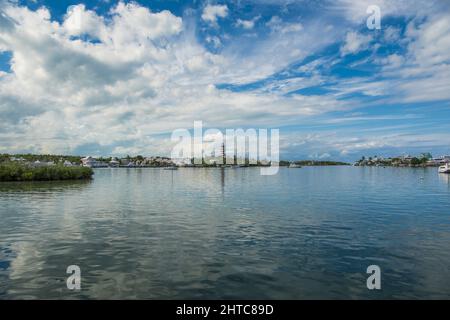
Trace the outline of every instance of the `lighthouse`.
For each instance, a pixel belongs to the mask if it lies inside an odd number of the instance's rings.
[[[226,144],[222,143],[221,151],[222,159],[222,165],[225,165],[226,163],[226,158],[225,145]]]

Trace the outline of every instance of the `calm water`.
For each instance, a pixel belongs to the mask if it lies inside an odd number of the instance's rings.
[[[157,169],[98,169],[92,182],[0,183],[0,299],[65,298],[182,298],[272,298],[276,299],[337,298],[342,299],[365,298],[450,298],[450,183],[448,175],[440,175],[434,169],[333,167],[308,167],[299,169],[281,169],[276,176],[260,176],[258,168],[197,169],[189,168],[172,171]],[[79,265],[82,273],[82,290],[77,293],[66,289],[66,267],[73,264]],[[369,291],[366,287],[366,267],[372,264],[380,265],[382,273],[382,291]]]

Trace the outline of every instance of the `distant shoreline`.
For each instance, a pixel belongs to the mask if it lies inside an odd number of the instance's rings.
[[[33,167],[44,167],[59,166],[63,168],[79,167],[94,168],[156,168],[179,167],[205,168],[218,167],[266,167],[271,165],[271,162],[262,160],[251,164],[249,159],[227,159],[225,160],[234,160],[234,164],[220,164],[225,161],[222,157],[197,159],[173,160],[167,157],[159,156],[155,156],[145,157],[140,155],[134,156],[128,156],[120,158],[114,157],[87,157],[67,155],[37,154],[0,154],[0,165],[7,163],[11,163]],[[450,160],[450,156],[444,156],[440,158],[434,158],[428,153],[417,157],[407,156],[401,156],[392,158],[372,157],[364,157],[352,164],[347,162],[326,160],[278,160],[278,166],[296,168],[314,166],[350,166],[373,167],[411,167],[416,168],[437,167],[443,162]],[[56,180],[60,179],[60,175],[55,173]],[[201,163],[195,164],[198,159]],[[65,179],[63,174],[61,179]]]
[[[42,166],[49,165],[60,165],[68,167],[74,166],[77,167],[81,166],[94,168],[109,167],[131,168],[154,167],[218,167],[226,166],[247,167],[263,167],[272,165],[270,161],[261,160],[256,163],[252,163],[248,158],[242,159],[234,158],[234,164],[228,164],[229,159],[217,158],[210,158],[206,157],[202,159],[186,159],[183,161],[173,160],[167,157],[159,156],[155,156],[145,157],[140,155],[136,156],[127,156],[122,158],[112,157],[89,157],[66,155],[60,155],[44,154],[40,155],[34,154],[0,154],[0,164],[9,162]],[[294,165],[299,166],[323,166],[350,165],[350,163],[338,161],[312,160],[278,160],[278,166],[282,167]],[[201,164],[196,164],[196,160],[200,160]]]

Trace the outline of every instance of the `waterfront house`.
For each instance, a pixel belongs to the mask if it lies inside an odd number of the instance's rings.
[[[90,156],[86,157],[81,159],[82,165],[82,166],[87,167],[96,168],[107,167],[107,164],[101,161],[97,161],[97,160]]]
[[[431,159],[429,162],[435,165],[442,165],[448,163],[450,163],[450,157],[449,155],[445,155],[440,157]]]
[[[52,166],[56,164],[53,161],[47,162],[44,161],[42,162],[38,160],[37,160],[31,164],[35,167],[37,167]]]
[[[403,155],[405,156],[401,156],[400,158],[403,162],[407,162],[407,163],[411,162],[414,157],[410,155]]]
[[[131,162],[131,160],[127,158],[121,158],[120,161],[120,165],[128,166]]]
[[[44,165],[38,160],[37,160],[33,162],[33,166],[35,167],[39,167]]]
[[[181,159],[175,159],[171,161],[177,166],[190,166],[191,164],[191,159],[189,158],[185,158]]]
[[[95,167],[97,161],[94,158],[90,156],[86,157],[81,159],[82,165],[82,166],[87,167]]]

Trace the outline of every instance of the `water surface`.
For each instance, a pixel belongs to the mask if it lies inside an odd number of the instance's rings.
[[[195,169],[188,168],[171,171],[151,168],[135,169],[97,169],[91,182],[0,183],[0,299],[64,298],[73,299],[123,298],[168,299],[226,298],[291,299],[357,299],[450,298],[450,188],[449,175],[439,175],[435,169],[339,167],[305,167],[300,169],[281,169],[276,176],[261,176],[258,168]],[[372,264],[380,265],[382,273],[382,291],[369,291],[366,286],[366,267]],[[74,264],[80,266],[82,274],[82,289],[77,293],[66,288],[66,267]]]

